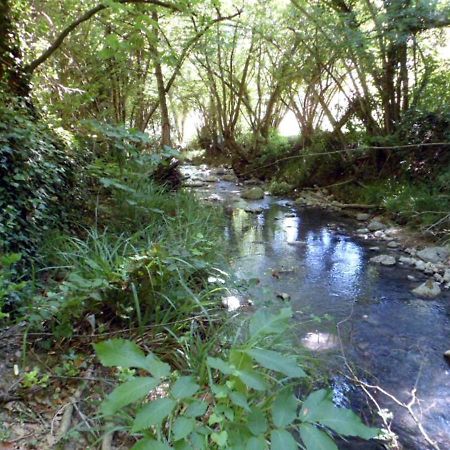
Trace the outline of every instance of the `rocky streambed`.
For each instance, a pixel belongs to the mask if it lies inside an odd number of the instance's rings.
[[[223,204],[228,218],[224,231],[228,246],[224,250],[234,273],[240,278],[257,280],[257,284],[249,289],[247,294],[256,308],[268,301],[290,302],[297,318],[300,343],[334,372],[344,372],[344,362],[355,368],[368,383],[379,386],[407,405],[414,398],[413,411],[425,431],[441,450],[450,448],[450,367],[444,355],[450,348],[450,253],[447,247],[420,244],[404,230],[371,213],[355,209],[350,214],[348,206],[339,203],[325,190],[299,192],[297,201],[269,196],[256,179],[241,184],[229,169],[185,166],[186,186],[193,188],[204,201]],[[374,395],[380,406],[394,416],[393,427],[405,449],[418,450],[433,448],[426,440],[409,412],[387,396],[375,390]],[[357,401],[356,388],[343,377],[334,377],[335,398],[344,405]],[[229,307],[239,308],[239,295],[230,295],[226,300]]]

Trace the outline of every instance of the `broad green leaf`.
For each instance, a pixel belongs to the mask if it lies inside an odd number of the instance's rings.
[[[189,417],[196,417],[203,416],[206,412],[208,405],[206,402],[202,401],[197,401],[197,400],[193,402],[186,408],[185,415]]]
[[[148,364],[144,353],[137,344],[128,340],[120,339],[112,339],[100,343],[94,344],[95,351],[102,364],[107,367],[115,367],[119,366],[125,368],[141,368],[147,370]]]
[[[297,407],[298,405],[297,400],[294,395],[292,389],[285,389],[278,394],[272,405],[272,419],[275,426],[281,428],[287,426],[293,422],[297,415]]]
[[[191,418],[182,417],[178,417],[175,421],[172,428],[174,440],[178,440],[186,438],[194,429],[195,425],[195,420]]]
[[[247,411],[251,411],[247,401],[247,397],[243,394],[239,392],[230,392],[229,397],[233,404],[242,408]]]
[[[102,404],[102,412],[106,415],[112,415],[120,409],[134,402],[143,398],[160,383],[159,381],[151,377],[140,377],[127,382],[126,382],[118,387],[112,392],[108,396]]]
[[[138,345],[131,341],[122,339],[112,339],[94,345],[95,350],[102,364],[107,367],[140,368],[148,371],[157,378],[170,374],[170,366],[160,361],[155,355],[151,354],[145,355]]]
[[[315,414],[317,410],[318,405],[325,399],[326,399],[329,394],[328,390],[322,389],[313,392],[306,398],[302,406],[301,410],[299,414],[299,418],[303,421],[315,421]]]
[[[298,445],[297,443],[289,432],[283,429],[276,429],[271,432],[271,450],[298,450]],[[313,450],[319,450],[318,448]]]
[[[240,370],[235,373],[239,378],[247,387],[252,388],[259,391],[263,391],[267,389],[267,384],[262,376],[258,373],[254,371],[248,370]]]
[[[150,438],[144,438],[136,443],[132,448],[131,450],[172,450],[172,447],[171,447],[165,443],[160,442]]]
[[[266,450],[267,447],[264,435],[262,435],[257,437],[253,437],[248,440],[246,445],[245,450]]]
[[[211,434],[211,438],[219,447],[223,447],[226,445],[228,438],[228,434],[226,431],[222,431],[219,433],[213,433]]]
[[[208,357],[207,359],[207,363],[209,367],[219,370],[221,372],[226,375],[230,375],[234,373],[234,369],[227,363],[221,359],[220,358]]]
[[[146,361],[148,369],[152,375],[156,378],[162,378],[166,377],[170,375],[171,369],[169,364],[163,362],[153,354],[149,353],[146,357]]]
[[[275,351],[263,349],[253,349],[248,351],[248,354],[259,364],[265,368],[282,373],[287,376],[292,377],[304,377],[306,376],[305,372],[301,369],[296,361]]]
[[[314,426],[309,424],[302,424],[299,428],[301,438],[307,450],[338,450],[338,448],[332,439],[324,432],[318,429]]]
[[[153,401],[142,407],[137,413],[133,424],[132,431],[135,432],[141,431],[147,429],[152,425],[156,425],[160,426],[163,420],[170,415],[176,405],[176,401],[168,398],[161,398]]]
[[[292,316],[292,312],[291,308],[283,308],[276,314],[270,313],[269,311],[262,309],[256,312],[251,318],[249,326],[250,335],[254,337],[258,335],[268,335],[272,334],[277,335],[285,332],[289,325],[289,320]]]
[[[247,426],[253,435],[257,436],[263,434],[267,431],[267,421],[266,417],[262,411],[254,407],[251,412],[247,418]]]
[[[197,450],[201,450],[206,449],[206,438],[197,432],[193,432],[195,433],[192,433],[189,439],[192,445],[192,448]]]
[[[316,414],[316,421],[330,428],[337,433],[347,436],[358,436],[365,439],[371,439],[375,437],[379,434],[379,430],[375,428],[371,428],[364,425],[359,417],[351,410],[344,408],[337,408],[334,404],[327,400],[325,400],[319,404]]]
[[[190,376],[183,376],[176,381],[172,387],[171,392],[174,398],[181,399],[191,397],[199,390],[200,386],[195,383],[194,379]]]

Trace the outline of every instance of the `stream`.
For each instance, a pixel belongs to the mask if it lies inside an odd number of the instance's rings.
[[[415,387],[417,400],[413,408],[429,436],[438,443],[441,450],[450,449],[450,367],[443,357],[443,353],[450,348],[450,292],[445,290],[434,300],[422,300],[412,295],[411,290],[427,278],[423,273],[400,265],[385,267],[369,263],[369,258],[380,253],[398,255],[402,251],[385,248],[387,243],[359,236],[354,232],[358,227],[357,221],[323,209],[298,207],[290,200],[266,195],[263,200],[245,201],[240,196],[243,186],[224,180],[203,167],[187,165],[182,167],[197,195],[209,202],[218,202],[225,208],[227,219],[224,231],[228,247],[226,251],[231,266],[237,277],[244,279],[259,278],[259,284],[249,292],[257,309],[258,303],[278,295],[288,298],[298,322],[298,333],[302,343],[308,349],[328,367],[344,371],[343,351],[350,365],[357,368],[359,376],[389,392],[401,401],[407,403],[411,400],[411,391]],[[409,413],[387,397],[379,393],[374,395],[381,406],[394,414],[393,429],[404,448],[410,450],[426,450],[432,448],[424,439]],[[355,405],[357,389],[342,376],[332,379],[335,396],[343,406]],[[380,247],[379,251],[370,250],[374,246]],[[362,448],[373,448],[366,444]]]

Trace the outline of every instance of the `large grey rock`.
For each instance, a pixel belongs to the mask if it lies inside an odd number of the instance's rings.
[[[417,256],[423,260],[427,262],[437,263],[445,261],[450,255],[450,251],[445,247],[440,247],[434,246],[436,247],[427,247],[417,252]]]
[[[416,259],[414,258],[402,256],[400,256],[399,261],[401,263],[411,265],[415,265],[416,261]]]
[[[431,279],[430,279],[420,285],[416,288],[412,290],[413,294],[423,298],[434,298],[438,296],[441,292],[441,290],[439,284]]]
[[[384,230],[386,227],[384,224],[378,221],[374,220],[372,220],[368,225],[367,227],[371,232],[380,231]]]
[[[241,197],[248,200],[259,200],[264,198],[264,192],[262,188],[256,186],[251,188],[247,189],[242,192]]]
[[[394,241],[390,241],[387,245],[387,247],[392,248],[397,248],[401,245],[398,242]]]
[[[361,229],[357,229],[356,232],[358,234],[365,234],[369,232],[370,231],[366,228],[359,228]]]
[[[364,221],[369,220],[370,216],[370,214],[364,213],[358,213],[356,217],[357,220],[360,221]]]
[[[394,256],[386,255],[382,254],[371,258],[370,261],[374,263],[379,264],[386,266],[392,266],[396,264],[396,260]]]
[[[443,281],[449,283],[450,283],[450,269],[446,269],[443,275]]]

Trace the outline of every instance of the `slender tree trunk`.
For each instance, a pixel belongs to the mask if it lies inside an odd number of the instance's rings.
[[[163,75],[158,48],[157,45],[159,36],[158,21],[158,15],[156,11],[152,11],[152,18],[154,22],[153,29],[153,39],[150,43],[155,69],[155,76],[157,83],[157,87],[160,111],[161,119],[161,146],[164,147],[166,146],[171,147],[171,131],[168,107]]]

